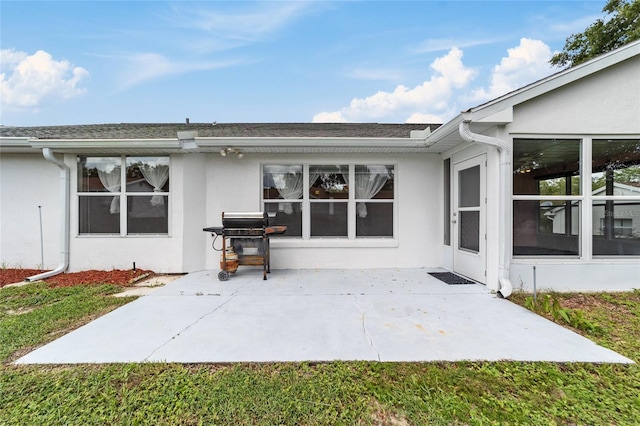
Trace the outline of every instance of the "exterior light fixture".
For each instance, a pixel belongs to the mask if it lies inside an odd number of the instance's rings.
[[[220,154],[222,157],[226,157],[228,153],[229,154],[236,154],[236,155],[238,159],[243,159],[244,155],[241,151],[235,148],[229,147],[220,150]]]

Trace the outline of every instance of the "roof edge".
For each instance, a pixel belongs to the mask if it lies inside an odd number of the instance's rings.
[[[629,59],[640,55],[640,40],[636,40],[617,49],[603,54],[581,64],[560,71],[523,87],[482,104],[468,109],[463,113],[469,113],[472,121],[478,121],[490,115],[514,105],[525,102],[555,89],[591,75]]]

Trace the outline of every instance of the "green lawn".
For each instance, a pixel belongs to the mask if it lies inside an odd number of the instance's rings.
[[[640,418],[640,366],[504,362],[468,363],[391,363],[357,362],[210,365],[140,364],[81,366],[15,366],[7,363],[29,349],[52,339],[85,321],[130,300],[107,296],[120,289],[109,286],[80,286],[63,289],[49,289],[43,284],[30,284],[25,287],[0,289],[0,358],[5,363],[0,369],[0,425],[99,425],[110,424],[195,425],[199,424],[314,425],[405,425],[524,424],[554,425],[634,425]],[[584,295],[551,295],[571,316],[581,309],[579,325],[590,324],[596,327],[578,331],[640,363],[640,291],[631,293]],[[513,301],[525,305],[526,295],[516,294]],[[554,316],[542,309],[540,314]]]

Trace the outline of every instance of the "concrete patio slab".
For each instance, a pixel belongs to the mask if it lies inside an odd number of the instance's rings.
[[[430,276],[427,269],[315,270],[274,270],[268,280],[263,282],[261,271],[242,267],[227,282],[217,280],[217,271],[200,271],[180,278],[20,358],[17,364],[51,364],[149,362],[243,362],[351,360],[408,361],[507,360],[570,362],[627,363],[632,361],[583,337],[498,297],[481,285],[448,285]]]

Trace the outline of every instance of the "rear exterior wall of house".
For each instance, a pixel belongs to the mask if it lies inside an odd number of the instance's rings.
[[[60,171],[57,166],[45,160],[39,150],[33,153],[25,154],[3,153],[0,157],[0,261],[3,268],[53,269],[61,262],[61,244],[60,235],[61,223]]]
[[[271,238],[271,267],[276,268],[307,268],[438,267],[442,265],[442,169],[440,157],[435,154],[247,154],[241,160],[234,156],[222,157],[217,153],[194,153],[136,157],[123,155],[78,155],[55,154],[70,167],[70,256],[69,271],[92,269],[129,269],[134,267],[165,273],[180,273],[219,268],[219,253],[212,248],[213,237],[201,229],[208,226],[220,226],[222,212],[277,210],[290,203],[266,199],[264,176],[270,166],[298,167],[307,171],[339,166],[354,173],[370,170],[372,175],[383,169],[389,171],[383,196],[358,194],[362,198],[377,198],[365,203],[355,202],[355,183],[346,186],[336,199],[315,200],[313,195],[300,195],[299,206],[303,211],[314,212],[314,219],[306,218],[316,235],[287,235]],[[37,268],[40,264],[40,242],[39,213],[42,212],[45,269],[53,269],[61,261],[61,232],[62,214],[60,169],[37,154],[4,154],[1,158],[1,260],[6,267]],[[158,193],[135,171],[144,164],[168,164],[168,176]],[[360,210],[360,204],[367,204],[369,219],[377,217],[382,224],[371,235],[362,231],[367,213]],[[322,235],[337,227],[344,225],[344,234]],[[127,181],[122,187],[110,180],[119,174]],[[324,210],[328,212],[322,225],[315,222]],[[348,180],[348,174],[341,174],[339,179]]]

